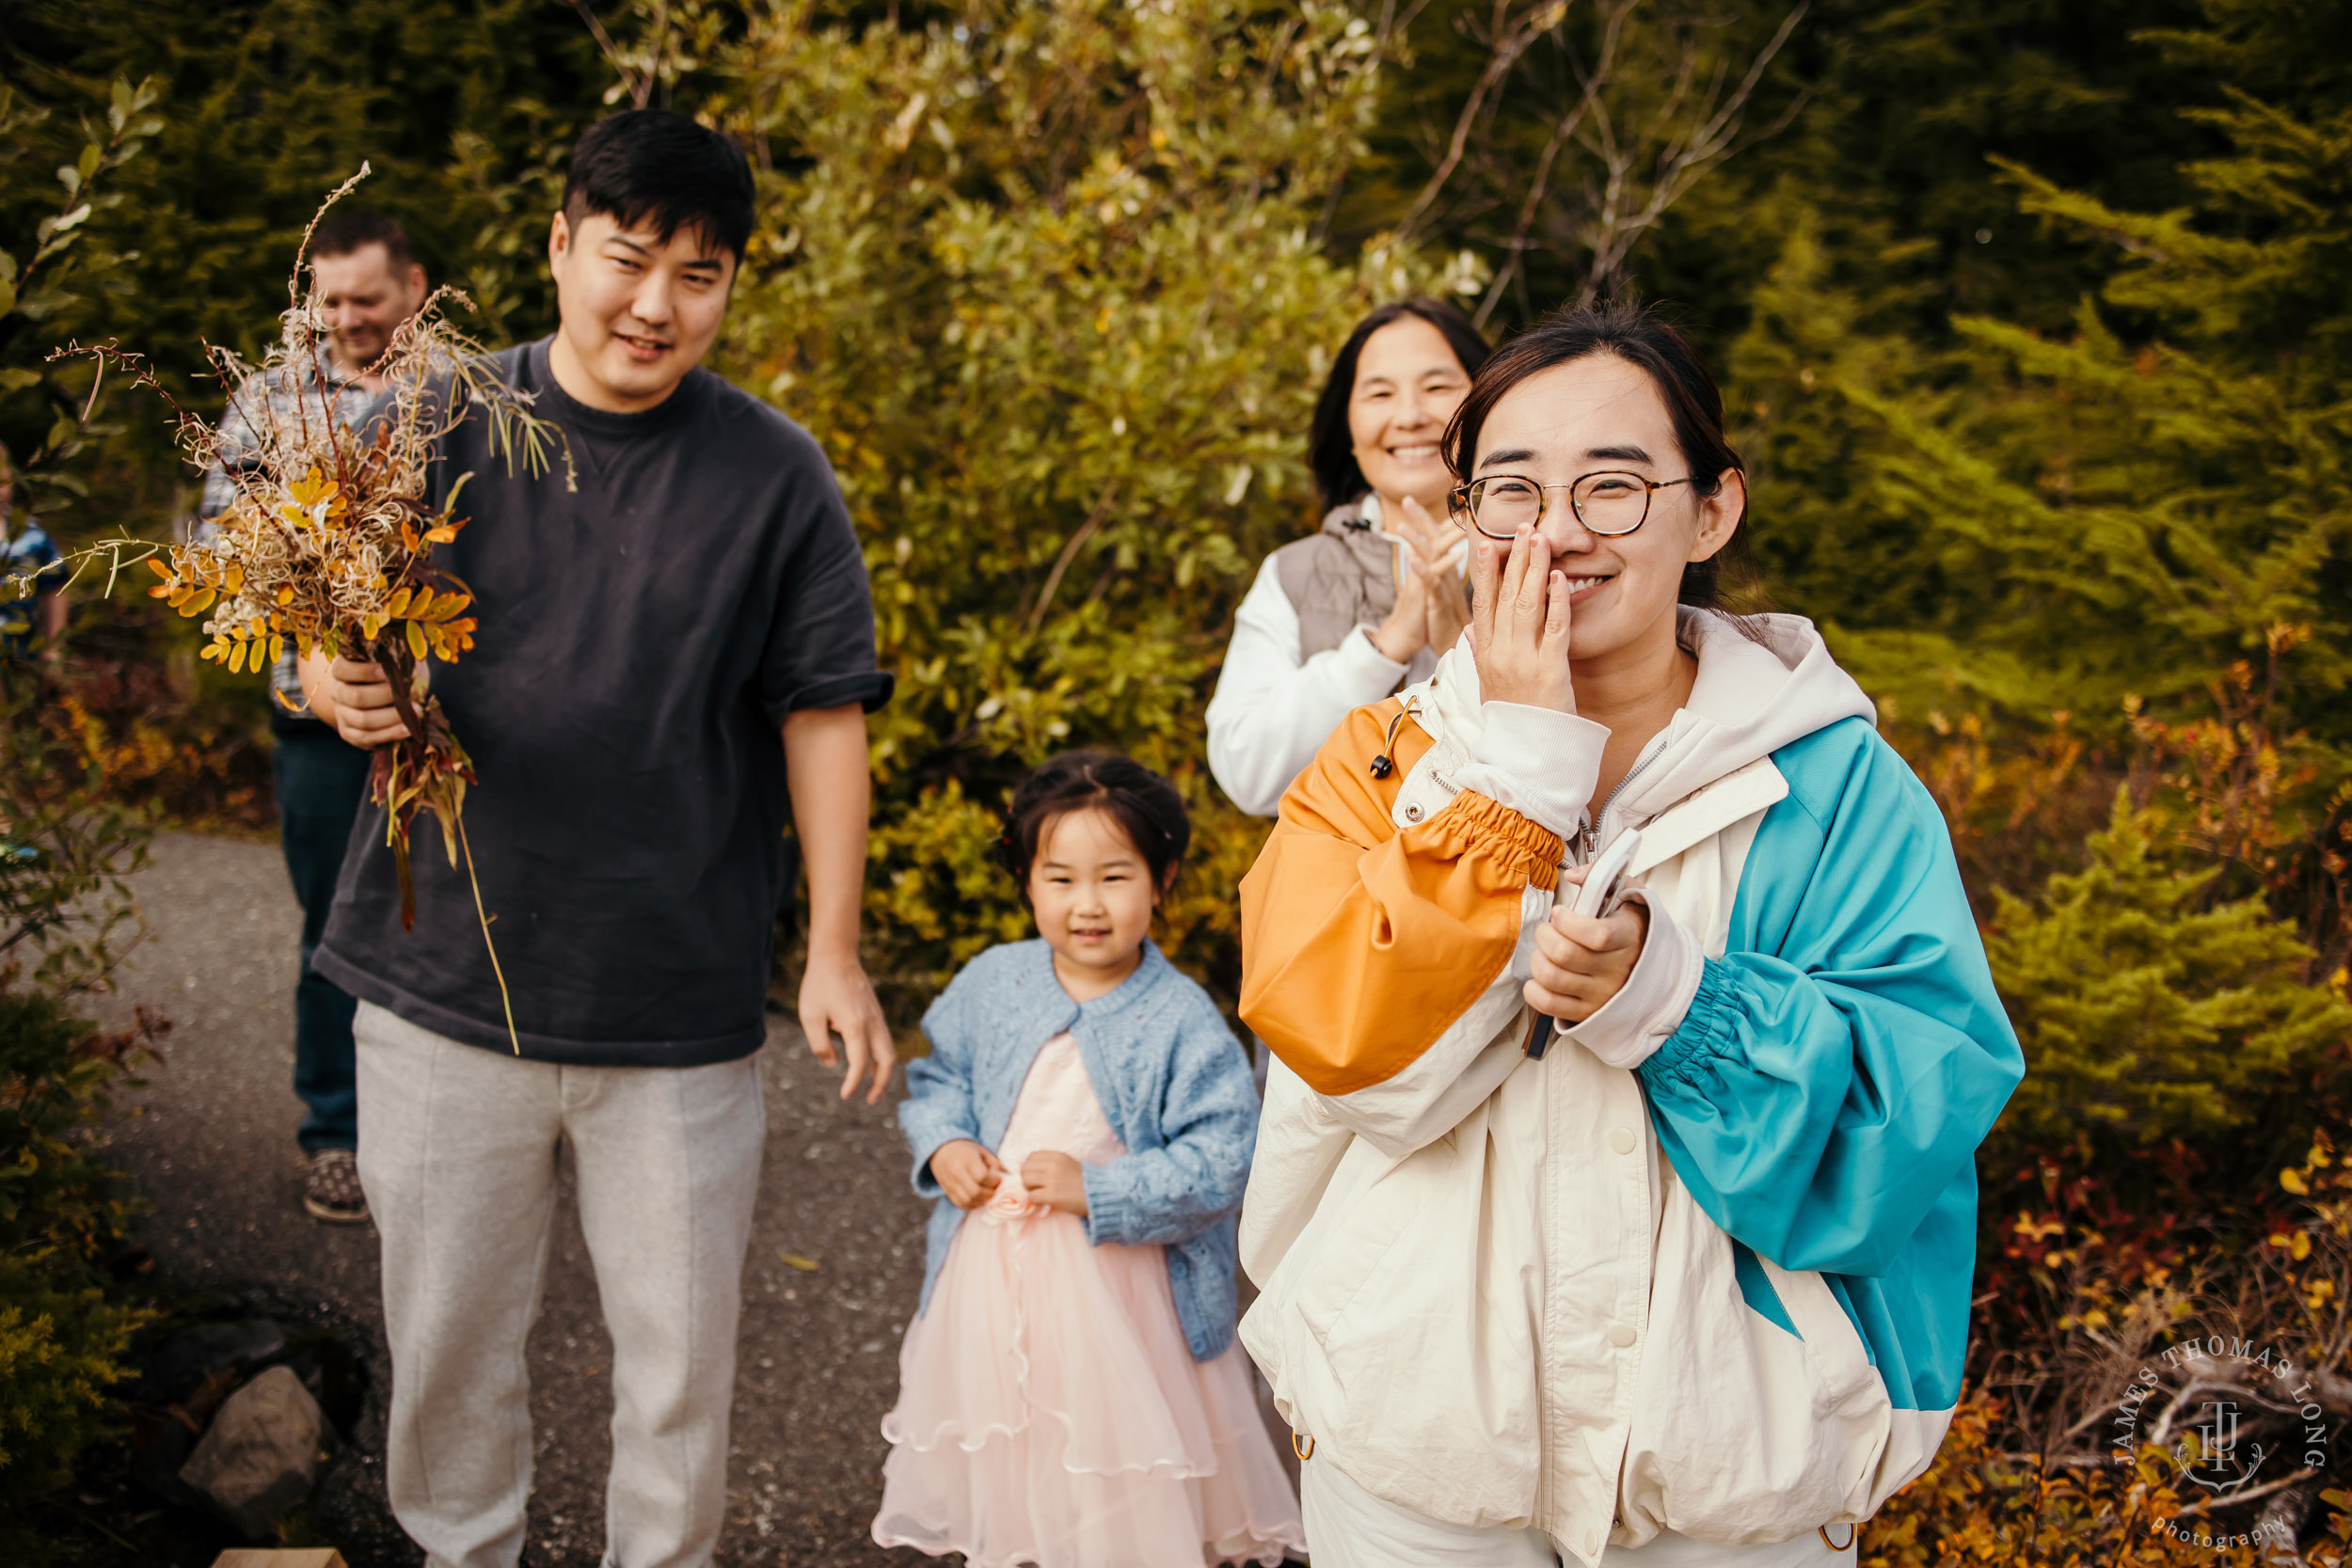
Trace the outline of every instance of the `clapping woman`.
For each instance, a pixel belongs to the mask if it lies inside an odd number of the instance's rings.
[[[1240,608],[1218,686],[1207,712],[1211,769],[1226,795],[1246,811],[1271,816],[1284,790],[1347,712],[1423,678],[1461,634],[1469,612],[1458,532],[1442,522],[1449,476],[1439,440],[1489,348],[1462,312],[1440,301],[1418,298],[1380,307],[1359,324],[1342,347],[1317,404],[1310,433],[1310,457],[1327,512],[1320,531],[1270,555]]]

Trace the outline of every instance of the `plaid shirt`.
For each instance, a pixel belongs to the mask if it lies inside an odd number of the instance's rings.
[[[249,377],[230,399],[218,428],[219,451],[230,462],[259,450],[246,403],[253,397],[265,398],[272,420],[292,420],[297,417],[295,399],[316,397],[314,377],[307,373],[294,385],[274,376]],[[273,668],[271,680],[281,718],[312,723],[299,679],[297,654],[290,649]],[[329,369],[326,385],[333,399],[334,418],[356,428],[377,397],[355,379]],[[236,487],[225,464],[216,464],[205,473],[199,510],[202,520],[197,536],[200,543],[212,535],[211,520],[228,510],[236,499]]]

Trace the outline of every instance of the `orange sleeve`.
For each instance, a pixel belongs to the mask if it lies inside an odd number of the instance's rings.
[[[1519,940],[1524,889],[1555,887],[1563,846],[1559,837],[1482,794],[1465,790],[1426,821],[1398,832],[1391,813],[1410,768],[1434,743],[1411,717],[1397,727],[1391,776],[1375,780],[1368,769],[1401,705],[1393,700],[1352,712],[1284,796],[1274,832],[1242,885],[1243,1019],[1281,1060],[1321,1095],[1342,1095],[1388,1081],[1425,1052],[1502,974]]]

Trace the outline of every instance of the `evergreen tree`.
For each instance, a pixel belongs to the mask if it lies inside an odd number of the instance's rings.
[[[2305,980],[2312,951],[2254,898],[2204,907],[2215,870],[2190,874],[2169,866],[2155,842],[2158,826],[2120,796],[2109,827],[2090,839],[2090,863],[2081,873],[2056,875],[2032,905],[2002,894],[1988,949],[1996,983],[2026,1053],[2026,1076],[2002,1118],[2003,1137],[2012,1142],[2069,1143],[2080,1135],[2106,1148],[2207,1139],[2253,1121],[2280,1085],[2314,1065],[2352,1032],[2352,1006]]]

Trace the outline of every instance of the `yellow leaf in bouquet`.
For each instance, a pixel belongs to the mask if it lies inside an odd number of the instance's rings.
[[[386,605],[386,612],[389,617],[396,619],[405,616],[407,612],[411,596],[411,590],[404,587],[393,594]]]
[[[372,641],[380,635],[385,624],[385,617],[378,615],[370,615],[361,617],[361,628],[365,641]]]
[[[230,673],[239,673],[243,672],[246,644],[241,641],[230,644],[226,662]]]
[[[412,555],[420,549],[420,541],[416,532],[405,520],[400,527],[401,536],[405,548]]]
[[[463,593],[444,593],[434,601],[433,612],[430,618],[437,622],[446,622],[471,602],[470,595]]]
[[[147,593],[151,598],[161,599],[167,599],[176,590],[168,580],[150,588]]]
[[[209,608],[217,598],[216,591],[209,586],[192,593],[176,606],[183,617],[194,617]]]
[[[422,585],[418,588],[409,603],[407,612],[411,617],[421,618],[434,599],[434,591],[430,585]]]
[[[325,478],[320,469],[313,466],[303,479],[289,486],[289,493],[294,503],[306,514],[322,521],[342,516],[347,509],[338,483]]]
[[[174,575],[172,569],[157,557],[148,557],[147,563],[155,574],[168,582]]]
[[[457,532],[464,525],[462,520],[446,524],[428,530],[424,535],[425,540],[434,543],[453,543]]]
[[[291,605],[295,597],[294,588],[290,584],[280,587],[277,595],[277,603],[282,607]]]
[[[242,591],[244,579],[244,573],[241,565],[230,563],[222,574],[221,578],[222,585],[228,593],[234,594]]]
[[[414,621],[408,621],[405,626],[406,641],[414,655],[421,659],[426,657],[428,653],[426,642],[421,626]]]
[[[220,660],[223,657],[227,643],[216,641],[199,650],[199,657],[208,660]]]
[[[282,636],[273,634],[268,641],[269,660],[273,665],[282,659],[284,653],[284,640]]]

